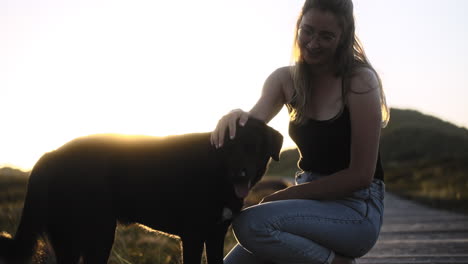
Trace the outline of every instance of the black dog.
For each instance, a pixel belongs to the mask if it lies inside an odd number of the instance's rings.
[[[224,238],[232,216],[239,212],[250,187],[257,183],[264,174],[270,157],[278,161],[282,142],[282,135],[258,120],[250,119],[244,127],[238,128],[236,139],[227,141],[224,147],[216,149],[210,145],[210,133],[188,134],[164,138],[99,135],[75,139],[55,151],[45,154],[38,162],[31,173],[21,221],[14,239],[0,237],[0,258],[10,263],[25,263],[31,258],[38,236],[44,234],[48,236],[59,264],[77,263],[81,257],[84,263],[107,263],[112,246],[117,221],[125,224],[139,223],[156,230],[180,236],[183,247],[183,258],[185,263],[200,264],[203,247],[206,241],[208,263],[222,263]]]

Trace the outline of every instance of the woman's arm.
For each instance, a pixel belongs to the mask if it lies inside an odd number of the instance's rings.
[[[347,99],[348,107],[350,112],[351,130],[351,136],[350,163],[348,168],[328,176],[319,179],[312,182],[293,186],[266,197],[263,202],[286,199],[334,199],[343,197],[349,195],[353,192],[369,186],[372,182],[377,161],[382,118],[381,115],[380,92],[376,75],[371,70],[361,69],[351,80],[351,90],[348,95]]]
[[[284,85],[289,75],[289,68],[287,67],[276,69],[266,80],[263,87],[261,96],[255,105],[249,112],[245,112],[239,109],[234,110],[221,118],[218,123],[216,128],[211,134],[211,143],[218,148],[222,146],[224,142],[225,133],[226,129],[229,129],[229,135],[231,139],[235,137],[236,131],[236,124],[239,120],[240,125],[244,125],[250,116],[268,123],[281,109],[285,102],[284,90],[286,86]]]

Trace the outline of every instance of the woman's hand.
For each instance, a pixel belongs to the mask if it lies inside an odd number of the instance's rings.
[[[217,148],[219,148],[223,146],[226,129],[229,129],[229,135],[230,139],[234,139],[236,132],[236,124],[238,121],[241,126],[244,126],[247,121],[249,117],[249,113],[244,111],[240,109],[236,109],[231,111],[220,119],[215,129],[211,134],[211,144]]]
[[[266,80],[262,91],[262,95],[253,108],[248,112],[238,109],[233,110],[220,119],[215,129],[211,134],[211,144],[217,148],[222,147],[225,139],[226,129],[229,129],[229,136],[232,140],[236,134],[236,123],[239,122],[240,126],[244,126],[250,116],[267,123],[281,110],[286,101],[283,91],[283,86],[284,80],[290,80],[291,78],[289,66],[280,68],[274,71]]]

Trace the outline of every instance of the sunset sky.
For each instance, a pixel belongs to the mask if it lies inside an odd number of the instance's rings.
[[[289,64],[295,23],[304,0],[197,0],[160,1],[150,0],[123,1],[119,0],[1,0],[0,6],[0,166],[14,166],[29,170],[41,155],[76,137],[96,133],[109,133],[142,134],[159,136],[194,132],[211,131],[220,117],[234,108],[250,109],[258,98],[265,79],[275,68]],[[415,109],[424,113],[436,116],[460,126],[468,127],[468,48],[468,0],[354,0],[357,31],[369,58],[382,78],[390,107]],[[284,148],[295,146],[287,135],[287,115],[284,109],[270,124],[286,137]]]

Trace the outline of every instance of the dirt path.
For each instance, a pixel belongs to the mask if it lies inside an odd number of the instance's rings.
[[[439,264],[468,263],[468,216],[431,208],[398,197],[387,192],[385,199],[385,208],[384,223],[378,243],[371,252],[364,257],[358,260],[358,264],[398,264],[435,263]]]

